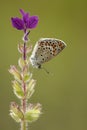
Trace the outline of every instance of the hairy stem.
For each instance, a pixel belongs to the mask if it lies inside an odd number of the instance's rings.
[[[24,95],[24,99],[22,99],[22,105],[24,114],[25,114],[27,105],[26,94],[26,86],[24,82],[23,85]]]
[[[21,130],[27,130],[27,123],[25,119],[23,117],[23,120],[21,122]],[[26,106],[27,102],[26,99],[23,99],[22,102],[22,107],[24,115],[25,115],[26,109],[27,104]]]
[[[26,60],[26,43],[24,43],[24,48],[23,59]]]
[[[27,105],[26,92],[26,83],[23,81],[22,85],[24,93],[24,97],[21,101],[22,109],[25,116],[26,108],[27,110]],[[27,130],[27,123],[24,117],[23,120],[21,122],[21,130]],[[24,47],[23,60],[26,60],[26,43],[24,41]],[[22,70],[23,72],[24,70],[25,69]],[[25,68],[25,66],[23,67]]]
[[[21,125],[21,130],[27,130],[27,124],[25,120],[22,120]]]

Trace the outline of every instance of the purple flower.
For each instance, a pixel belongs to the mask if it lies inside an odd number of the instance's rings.
[[[29,13],[24,12],[21,8],[20,10],[21,15],[22,13],[22,19],[21,19],[17,17],[12,17],[11,19],[13,27],[19,30],[24,30],[25,33],[27,29],[31,29],[36,28],[37,25],[39,20],[38,17],[39,16],[30,16]]]
[[[13,18],[11,18],[12,23],[13,27],[14,27],[19,30],[23,30],[24,28],[24,24],[23,20],[17,17]]]
[[[36,16],[30,16],[28,23],[27,27],[28,25],[28,29],[29,27],[31,29],[36,28],[38,21],[38,17]]]

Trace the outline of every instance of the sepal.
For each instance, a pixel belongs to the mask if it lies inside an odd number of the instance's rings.
[[[23,44],[18,44],[18,50],[22,55],[24,51],[24,47]]]
[[[30,123],[36,121],[39,117],[41,114],[41,104],[37,103],[36,105],[30,104],[29,105],[29,106],[25,114],[25,120]]]
[[[19,67],[23,70],[25,66],[26,67],[28,68],[28,63],[29,63],[27,59],[25,60],[22,59],[24,58],[19,58],[18,63]]]
[[[22,55],[24,52],[24,45],[20,43],[19,45],[18,43],[18,50]],[[31,53],[32,48],[32,44],[29,48],[26,44],[26,49],[25,47],[26,51],[25,49],[26,53],[27,55],[30,51]]]
[[[11,65],[9,71],[14,77],[17,81],[21,82],[22,78],[21,74],[20,73],[17,68],[13,65]]]
[[[15,94],[19,99],[23,99],[24,97],[24,93],[21,85],[22,84],[18,83],[16,80],[12,82],[12,86]]]
[[[32,45],[28,47],[26,47],[26,53],[30,53],[32,50]]]
[[[24,80],[27,84],[29,82],[30,83],[32,77],[32,73],[27,73],[26,75],[25,73]]]
[[[10,106],[10,116],[17,122],[21,122],[21,119],[22,121],[24,117],[23,113],[18,105],[14,102],[12,102]]]
[[[28,100],[30,98],[35,91],[36,80],[31,79],[29,83],[27,84],[26,97]]]

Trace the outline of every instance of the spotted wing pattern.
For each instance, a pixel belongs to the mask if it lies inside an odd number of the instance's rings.
[[[33,52],[31,56],[31,62],[33,65],[33,66],[37,65],[35,66],[40,65],[41,65],[41,64],[50,60],[57,55],[65,48],[66,44],[62,41],[58,39],[50,38],[41,38],[36,44],[34,48]]]

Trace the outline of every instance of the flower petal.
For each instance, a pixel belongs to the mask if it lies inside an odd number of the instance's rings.
[[[15,18],[11,18],[12,23],[13,27],[19,30],[23,30],[24,28],[24,24],[23,20],[19,19],[21,18],[16,17]]]
[[[29,13],[25,13],[24,10],[20,9],[21,15],[22,13],[24,23],[27,24],[27,23],[29,19]]]
[[[29,20],[28,23],[27,28],[31,29],[36,28],[37,25],[39,20],[38,17],[39,16],[31,16],[30,18],[29,16]]]
[[[20,9],[20,13],[23,15],[21,16],[25,15],[25,14],[24,10]]]

